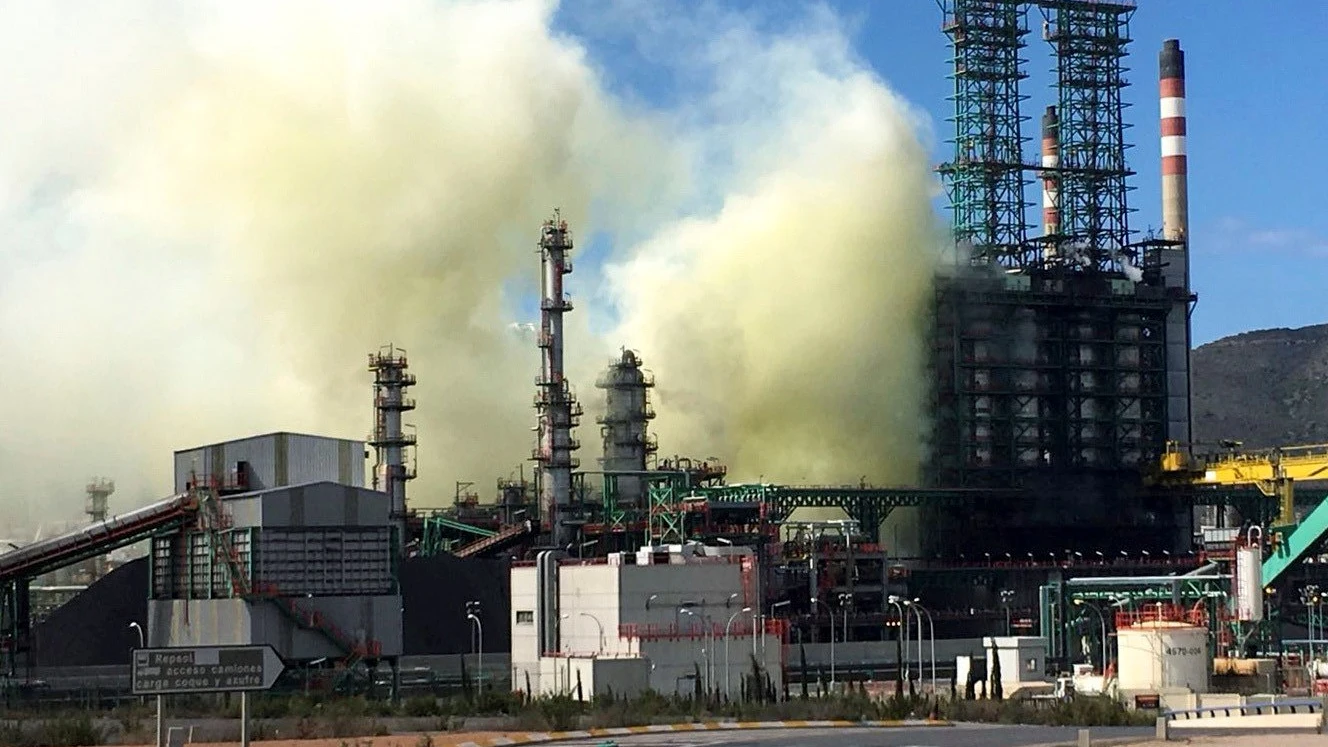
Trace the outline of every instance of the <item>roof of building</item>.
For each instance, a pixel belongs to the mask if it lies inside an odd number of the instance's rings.
[[[175,451],[176,454],[230,444],[239,442],[256,440],[276,436],[292,436],[300,438],[312,439],[359,444],[365,444],[364,439],[351,439],[287,431],[278,431],[266,433],[249,435],[196,446]]]

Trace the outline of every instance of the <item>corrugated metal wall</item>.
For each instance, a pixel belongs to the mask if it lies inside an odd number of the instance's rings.
[[[176,492],[183,492],[191,473],[221,477],[231,474],[237,462],[247,462],[249,466],[249,483],[253,490],[324,481],[360,487],[365,487],[365,442],[282,432],[235,440],[176,452],[174,458]]]
[[[243,600],[152,600],[148,606],[148,646],[252,645],[271,644],[286,660],[304,660],[345,655],[320,632],[299,628],[271,602],[250,603]],[[348,634],[363,640],[376,640],[381,646],[381,655],[387,657],[401,656],[402,650],[401,619],[401,596],[379,596],[325,597],[302,600],[302,605],[321,614]]]

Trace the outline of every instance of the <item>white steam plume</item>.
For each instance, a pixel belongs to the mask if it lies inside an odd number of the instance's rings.
[[[534,285],[538,222],[561,205],[584,247],[597,227],[641,241],[615,261],[610,288],[600,288],[594,267],[578,266],[568,283],[582,302],[570,317],[569,353],[580,396],[594,410],[593,376],[619,344],[638,348],[659,377],[660,434],[667,452],[718,454],[745,471],[785,480],[909,479],[915,462],[920,400],[919,317],[934,240],[925,156],[908,109],[848,56],[844,33],[823,17],[807,31],[770,37],[729,24],[704,41],[701,62],[714,89],[687,109],[650,112],[610,93],[578,43],[552,30],[553,3],[539,1],[194,3],[141,0],[62,12],[59,4],[0,5],[0,57],[9,72],[0,88],[8,138],[0,146],[0,221],[9,240],[0,252],[0,337],[11,363],[1,406],[10,426],[0,440],[0,523],[33,523],[45,514],[77,515],[85,477],[103,473],[118,479],[117,510],[168,492],[171,449],[265,430],[292,429],[359,438],[369,429],[367,352],[390,340],[407,348],[418,377],[421,476],[412,494],[420,506],[442,503],[455,479],[492,480],[529,456],[535,350],[507,325],[527,319],[514,301]],[[613,299],[623,319],[612,336],[592,335],[593,295]],[[592,464],[598,446],[588,417],[582,459]]]

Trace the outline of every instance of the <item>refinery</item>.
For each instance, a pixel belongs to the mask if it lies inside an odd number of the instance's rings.
[[[85,487],[87,524],[1,552],[3,677],[12,688],[129,690],[130,654],[137,648],[267,644],[287,663],[286,687],[384,695],[471,672],[527,696],[711,692],[729,699],[786,695],[811,680],[832,691],[854,683],[955,697],[999,688],[1006,698],[1060,698],[1070,692],[1109,695],[1131,708],[1197,708],[1221,694],[1328,694],[1328,665],[1314,657],[1328,509],[1295,489],[1328,469],[1328,447],[1287,444],[1269,451],[1196,444],[1191,388],[1192,313],[1184,48],[1168,38],[1135,65],[1136,86],[1156,69],[1161,139],[1134,159],[1160,157],[1161,205],[1131,204],[1125,90],[1135,3],[1129,0],[942,0],[938,21],[951,50],[952,158],[935,168],[946,189],[952,245],[927,294],[925,446],[917,479],[907,484],[791,484],[732,479],[726,454],[691,454],[655,434],[657,382],[648,346],[625,345],[588,381],[570,374],[571,283],[579,236],[559,208],[529,230],[528,276],[539,279],[538,318],[528,342],[540,355],[531,388],[510,396],[531,405],[532,446],[513,475],[456,483],[446,506],[417,488],[417,447],[430,433],[408,425],[412,413],[435,405],[415,392],[430,372],[394,343],[368,353],[362,372],[366,433],[349,438],[280,431],[179,448],[167,497],[139,508],[118,507],[115,481],[97,476]],[[1035,50],[1054,64],[1054,89],[1041,101],[1021,87]],[[1130,226],[1136,213],[1161,224],[1156,234]]]

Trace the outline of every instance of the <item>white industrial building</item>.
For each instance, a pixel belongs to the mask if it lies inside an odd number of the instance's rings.
[[[542,553],[534,565],[516,565],[511,570],[511,656],[513,689],[537,695],[565,694],[586,699],[609,692],[626,696],[650,689],[663,694],[691,695],[699,688],[737,698],[757,667],[777,692],[782,692],[786,635],[783,621],[755,621],[754,559],[749,549],[687,545],[645,549],[591,560],[568,559],[555,552]]]

